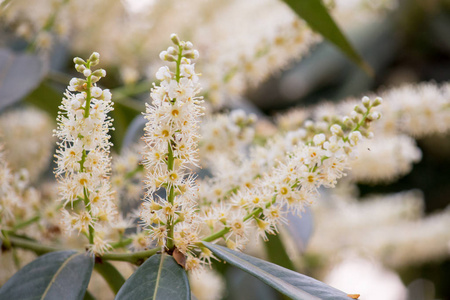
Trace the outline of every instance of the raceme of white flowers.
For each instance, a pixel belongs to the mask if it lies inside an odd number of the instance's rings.
[[[194,49],[192,43],[180,41],[176,35],[171,35],[174,45],[160,53],[160,58],[165,61],[175,63],[172,71],[168,66],[160,67],[155,77],[162,82],[157,86],[155,84],[151,92],[152,104],[148,105],[145,117],[148,121],[145,127],[144,141],[145,145],[143,165],[146,171],[146,198],[141,211],[141,219],[147,227],[152,240],[156,240],[158,246],[163,246],[172,251],[175,245],[179,251],[188,256],[187,265],[188,270],[196,260],[191,254],[194,245],[200,241],[198,234],[199,224],[194,211],[197,192],[197,188],[194,175],[190,172],[190,167],[198,165],[199,116],[203,115],[202,98],[198,96],[200,89],[198,81],[198,75],[195,71],[193,60],[199,56],[198,51]],[[163,187],[165,191],[165,198],[161,197],[155,193]]]
[[[373,183],[380,182],[388,182],[406,174],[411,170],[413,164],[421,160],[421,151],[411,137],[419,138],[436,134],[446,134],[450,129],[450,84],[419,83],[414,85],[409,84],[385,90],[380,93],[384,101],[383,105],[380,109],[383,118],[372,127],[377,139],[373,141],[367,141],[360,144],[360,157],[352,162],[352,170],[351,175],[356,181]],[[326,121],[346,111],[357,103],[357,99],[351,99],[338,104],[325,104],[311,110],[296,109],[278,117],[278,125],[281,130],[294,130],[304,125],[311,128],[312,132],[320,131],[322,127],[326,125]],[[319,124],[318,128],[313,128],[307,119],[312,113],[313,119]],[[380,161],[384,161],[381,169]]]
[[[199,55],[190,42],[180,41],[176,35],[172,35],[173,45],[159,55],[169,66],[162,66],[155,75],[161,82],[151,90],[152,103],[147,105],[145,134],[143,139],[145,143],[143,164],[146,172],[146,193],[140,214],[144,230],[139,234],[141,242],[134,247],[151,246],[145,239],[146,233],[154,243],[169,252],[178,251],[187,256],[186,269],[197,269],[201,264],[210,262],[211,254],[200,242],[222,240],[231,249],[242,249],[252,234],[266,239],[267,234],[276,234],[280,223],[286,222],[285,215],[288,209],[299,213],[317,197],[317,190],[320,186],[333,187],[348,167],[348,158],[356,155],[356,145],[366,136],[371,137],[369,124],[379,118],[379,114],[370,110],[381,103],[381,99],[364,98],[362,104],[354,108],[353,113],[339,124],[334,124],[327,132],[314,135],[308,143],[290,143],[290,148],[283,153],[285,159],[259,170],[258,176],[251,176],[237,185],[231,185],[219,176],[219,180],[225,185],[217,188],[224,192],[206,197],[199,189],[205,190],[204,181],[197,182],[192,169],[199,166],[198,158],[200,135],[199,122],[203,112],[202,99],[198,96],[200,89],[193,61]],[[228,126],[230,138],[224,140],[234,141],[255,118],[236,111],[229,120],[219,118],[208,122],[224,127],[226,123],[235,125]],[[242,154],[237,158],[232,156],[231,161],[236,160],[241,163],[246,159]],[[214,134],[214,126],[202,130]],[[253,157],[248,160],[254,167],[258,167]]]
[[[111,93],[97,86],[97,82],[107,74],[103,69],[93,69],[99,63],[99,54],[95,52],[86,60],[74,58],[75,68],[83,77],[72,79],[64,95],[57,120],[58,125],[55,135],[59,140],[57,144],[55,173],[58,183],[58,203],[33,210],[18,221],[23,221],[37,213],[48,220],[40,222],[48,239],[60,230],[86,236],[89,250],[99,256],[115,247],[122,240],[125,229],[131,225],[118,214],[119,196],[115,189],[126,189],[125,194],[139,197],[139,185],[132,182],[143,169],[137,165],[141,161],[144,171],[145,196],[139,213],[141,226],[126,245],[135,251],[157,246],[168,253],[179,252],[187,257],[185,269],[198,270],[202,264],[208,264],[213,256],[200,241],[219,242],[233,249],[243,249],[252,237],[267,239],[267,234],[277,234],[280,224],[287,222],[286,215],[289,211],[299,214],[318,197],[318,189],[322,186],[332,188],[345,173],[351,159],[358,156],[357,146],[372,135],[370,127],[381,115],[372,109],[382,103],[381,99],[363,98],[361,103],[352,108],[349,115],[331,118],[321,132],[314,130],[323,125],[311,121],[305,129],[279,134],[253,147],[255,116],[236,110],[228,116],[220,115],[207,119],[204,127],[200,129],[200,120],[204,113],[199,77],[194,62],[199,55],[190,42],[180,41],[176,35],[172,35],[173,46],[160,53],[160,58],[168,65],[160,67],[155,76],[160,82],[151,89],[152,103],[147,105],[143,155],[142,160],[136,154],[140,146],[122,154],[111,171],[109,131],[112,127],[112,120],[107,114],[112,111]],[[2,194],[17,188],[6,187],[13,175],[5,166],[2,170]],[[198,180],[195,173],[206,160],[211,176]],[[2,203],[2,221],[9,222],[5,214],[11,214],[5,207],[10,207],[9,203]],[[61,227],[55,224],[55,209],[61,210]],[[15,226],[12,222],[1,226]],[[22,182],[15,178],[15,184]]]
[[[107,73],[102,69],[92,70],[99,62],[99,54],[94,52],[86,62],[80,58],[74,59],[76,69],[85,78],[72,78],[62,101],[58,118],[58,127],[55,134],[59,139],[56,157],[57,167],[55,171],[59,185],[60,197],[63,207],[62,212],[64,229],[69,232],[74,230],[87,236],[89,240],[89,248],[96,253],[102,253],[109,248],[106,237],[113,225],[117,220],[117,211],[111,186],[108,177],[110,170],[110,158],[109,154],[111,145],[108,132],[111,128],[112,120],[107,114],[112,110],[111,94],[108,89],[103,90],[95,84]]]

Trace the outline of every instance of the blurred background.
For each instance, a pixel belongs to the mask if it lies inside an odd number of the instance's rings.
[[[265,139],[274,132],[294,130],[308,119],[320,119],[320,110],[367,95],[378,95],[387,99],[403,96],[403,103],[422,101],[440,113],[439,125],[419,133],[403,128],[397,130],[406,133],[405,141],[381,135],[381,145],[368,146],[365,156],[385,150],[389,157],[374,156],[374,164],[383,169],[388,168],[386,161],[406,159],[405,168],[399,166],[389,174],[369,179],[356,173],[341,181],[336,190],[322,190],[320,199],[301,218],[290,216],[290,224],[282,230],[280,237],[271,237],[268,244],[249,247],[249,252],[328,283],[346,291],[361,295],[360,299],[409,299],[413,300],[450,299],[450,136],[449,132],[450,72],[450,0],[326,0],[324,4],[356,50],[371,67],[373,74],[364,70],[328,41],[316,33],[283,2],[275,0],[221,1],[129,0],[125,1],[3,0],[0,4],[0,139],[16,156],[9,159],[15,168],[24,167],[31,148],[37,157],[46,156],[37,152],[55,141],[51,139],[52,120],[40,126],[37,116],[11,115],[16,111],[32,107],[54,121],[62,94],[73,74],[72,61],[73,56],[85,57],[94,51],[99,52],[108,75],[102,84],[112,90],[115,102],[113,139],[115,152],[121,153],[141,136],[143,123],[140,115],[149,96],[153,75],[159,66],[158,53],[169,45],[169,35],[173,32],[197,45],[201,56],[196,68],[201,72],[205,99],[210,113],[226,112],[238,108],[257,114],[260,121],[256,127],[256,136]],[[215,264],[214,274],[200,278],[216,289],[211,292],[194,277],[193,290],[198,299],[283,299],[276,291],[242,272],[227,265]],[[17,119],[46,132],[30,134],[18,129]],[[50,157],[40,163],[48,178],[52,177]],[[33,135],[41,138],[31,147],[18,138],[31,140]],[[417,111],[407,111],[397,118],[413,118]]]

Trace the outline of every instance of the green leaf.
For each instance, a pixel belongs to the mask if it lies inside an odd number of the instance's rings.
[[[367,73],[372,76],[373,70],[362,58],[356,51],[331,17],[321,0],[283,0],[296,14],[307,22],[311,28],[332,43],[357,64]]]
[[[105,279],[109,286],[116,295],[118,291],[119,291],[123,284],[124,284],[125,280],[122,275],[113,265],[106,261],[103,261],[103,262],[95,264],[95,270]]]
[[[152,256],[143,264],[139,268],[124,284],[116,296],[115,300],[167,300],[165,299],[175,300],[180,299],[189,300],[191,295],[187,275],[185,271],[181,266],[177,264],[173,257],[163,253]]]
[[[87,289],[86,292],[84,296],[83,300],[96,300],[96,299]]]
[[[280,235],[268,235],[268,240],[264,244],[269,260],[274,263],[290,270],[295,270],[295,268],[285,249],[284,245],[281,239],[280,240]]]
[[[202,243],[213,252],[216,256],[256,277],[279,291],[293,299],[304,300],[320,299],[327,300],[351,299],[345,293],[310,277],[306,276],[271,263],[230,249],[207,242]]]
[[[0,51],[0,110],[18,101],[34,89],[41,81],[44,75],[44,69],[41,61],[38,56],[29,54],[15,53],[8,49],[2,48]]]
[[[72,299],[77,300],[82,299],[86,291],[94,265],[94,258],[85,253],[69,250],[67,251],[52,252],[38,258],[27,265],[17,272],[0,290],[0,299],[38,299],[42,300],[61,299]]]

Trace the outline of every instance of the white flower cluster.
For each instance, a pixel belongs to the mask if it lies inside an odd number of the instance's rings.
[[[39,209],[41,200],[40,193],[35,189],[28,186],[29,182],[29,176],[26,169],[22,169],[17,172],[13,172],[9,167],[4,157],[2,146],[0,144],[0,230],[5,230],[12,229],[20,224],[35,216],[35,212]]]
[[[74,58],[76,70],[84,75],[84,79],[76,78],[72,79],[63,99],[58,118],[58,127],[54,134],[61,140],[58,144],[59,148],[55,156],[57,165],[55,172],[59,182],[60,199],[67,210],[63,209],[63,226],[65,230],[70,231],[75,230],[86,235],[89,239],[91,250],[96,253],[102,253],[110,247],[104,239],[111,222],[116,221],[117,215],[116,206],[113,201],[114,197],[108,177],[110,170],[110,158],[109,154],[110,146],[108,131],[112,128],[112,121],[108,114],[112,110],[111,93],[96,86],[96,82],[107,73],[102,69],[92,70],[90,69],[99,63],[99,54],[94,52],[86,62],[80,58]]]
[[[140,199],[141,198],[144,185],[143,183],[144,177],[142,165],[140,165],[141,156],[140,154],[143,149],[143,143],[137,143],[122,150],[120,155],[113,156],[111,182],[116,192],[117,190],[117,203],[119,203],[122,208],[126,205],[125,201],[120,201],[125,199],[129,202]]]
[[[439,85],[427,83],[413,85],[409,84],[387,90],[381,93],[385,104],[379,109],[384,118],[373,126],[374,133],[377,137],[376,141],[367,141],[359,145],[361,156],[353,162],[351,166],[355,168],[351,175],[356,181],[367,182],[386,182],[394,180],[410,171],[413,164],[421,160],[421,152],[414,140],[410,136],[418,138],[435,134],[442,134],[450,131],[450,83]],[[304,123],[308,133],[306,139],[323,130],[327,125],[329,120],[333,120],[335,116],[343,113],[356,104],[357,100],[351,99],[337,105],[329,103],[307,110],[302,109],[292,110],[286,114],[278,117],[279,128],[283,130],[294,130]],[[318,125],[312,126],[306,119],[311,115]],[[379,164],[381,160],[383,164]]]
[[[190,170],[192,166],[198,165],[199,118],[203,113],[201,97],[197,96],[200,91],[198,79],[192,60],[198,58],[198,53],[190,42],[180,41],[174,33],[171,37],[174,44],[160,54],[161,59],[170,62],[175,62],[174,72],[167,66],[161,67],[155,76],[161,81],[159,86],[155,85],[151,92],[152,104],[147,106],[145,117],[148,121],[146,125],[144,138],[145,146],[143,163],[146,171],[146,195],[141,212],[141,218],[149,231],[151,239],[157,241],[158,246],[163,246],[169,251],[173,251],[175,246],[183,254],[188,255],[187,269],[196,261],[191,254],[195,243],[200,241],[198,234],[198,220],[194,219],[197,194],[197,188],[194,177]],[[167,195],[163,198],[154,193],[164,188]]]
[[[241,109],[230,111],[230,114],[217,114],[210,118],[202,122],[201,129],[200,154],[202,163],[208,161],[208,163],[213,164],[218,157],[229,157],[231,160],[242,155],[242,154],[254,139],[255,132],[254,127],[256,120],[256,115],[252,114],[247,114]]]
[[[363,139],[363,135],[370,137],[369,124],[380,117],[377,112],[371,112],[371,108],[380,104],[381,99],[370,100],[364,97],[362,106],[356,106],[351,116],[341,121],[343,125],[333,124],[328,131],[314,135],[309,142],[303,143],[301,139],[296,139],[297,145],[292,145],[293,138],[287,139],[291,143],[283,148],[290,149],[287,153],[282,153],[282,159],[270,158],[270,144],[265,147],[257,148],[247,161],[243,161],[241,165],[234,165],[234,177],[231,171],[233,167],[229,167],[228,171],[202,183],[201,206],[204,221],[212,232],[220,232],[205,239],[212,240],[218,237],[223,237],[230,248],[235,249],[241,249],[247,241],[249,236],[256,231],[256,235],[266,239],[268,234],[275,234],[278,230],[278,225],[286,221],[285,215],[289,210],[300,214],[318,195],[319,186],[334,187],[338,178],[343,176],[348,164],[348,158],[355,155],[355,146]],[[236,182],[234,187],[229,182]]]

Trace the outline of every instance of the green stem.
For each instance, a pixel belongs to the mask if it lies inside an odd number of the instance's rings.
[[[220,231],[209,236],[203,239],[202,241],[209,242],[211,242],[217,239],[222,237],[226,234],[232,229],[228,227],[226,227]]]
[[[101,258],[105,260],[120,261],[124,261],[129,262],[135,264],[139,264],[146,259],[161,250],[160,246],[157,248],[151,249],[149,250],[132,253],[107,253],[101,256]]]
[[[22,238],[16,237],[9,237],[10,244],[14,247],[19,248],[30,250],[34,252],[39,255],[40,255],[51,252],[64,250],[65,249],[44,245],[42,244],[34,241]]]
[[[227,227],[225,227],[225,228],[218,232],[212,234],[204,238],[202,241],[211,242],[219,238],[221,238],[231,230],[231,228]],[[263,212],[263,208],[257,208],[250,213],[245,216],[243,220],[244,222],[253,217]],[[276,202],[276,200],[277,194],[275,194],[272,199],[272,201],[268,202],[265,207],[268,208]]]
[[[11,248],[11,243],[9,235],[7,231],[5,230],[1,230],[1,232],[3,236],[4,237],[2,241],[4,243],[2,243],[7,249]]]
[[[174,221],[173,217],[168,217],[167,228],[168,232],[167,239],[167,243],[166,245],[169,250],[171,250],[175,247],[173,239],[174,235]],[[178,46],[178,55],[176,63],[176,75],[175,73],[176,81],[179,83],[181,76],[181,68],[180,68],[182,56],[183,48],[180,46]],[[168,171],[173,171],[174,167],[174,159],[172,147],[170,140],[168,143],[168,158],[167,163]],[[175,193],[173,185],[170,185],[168,192],[168,201],[171,205],[174,201]]]
[[[372,107],[373,106],[369,106],[363,116],[361,120],[350,133],[358,130],[364,123],[368,116]],[[345,136],[347,137],[343,137],[343,141],[346,142],[349,140],[349,135]]]
[[[181,76],[180,66],[181,64],[182,54],[183,48],[180,46],[178,46],[178,55],[176,63],[176,81],[179,83]]]
[[[35,216],[31,218],[18,224],[13,227],[13,231],[15,231],[23,228],[26,227],[31,224],[36,222],[40,220],[40,216]]]
[[[88,214],[92,217],[91,211],[92,210],[88,209],[89,203],[88,191],[84,186],[83,190],[84,196],[85,209],[90,213]],[[94,243],[94,239],[95,231],[93,227],[94,226],[89,225],[89,232],[88,239],[90,244],[93,245]]]
[[[174,248],[173,235],[174,237],[174,228],[173,219],[169,217],[167,226],[168,228],[167,248],[170,250]],[[167,163],[168,169],[169,171],[173,171],[174,165],[174,159],[173,152],[170,141],[168,143],[168,159]],[[174,200],[174,189],[173,185],[170,185],[168,193],[168,202],[172,204],[173,204]]]
[[[51,252],[67,250],[63,248],[45,245],[35,241],[23,238],[10,236],[8,240],[9,244],[13,247],[29,250],[34,252],[39,255]],[[129,262],[135,264],[139,264],[146,259],[161,250],[161,247],[156,248],[144,251],[131,253],[107,253],[98,257],[103,260],[124,261]],[[6,244],[4,239],[3,242]]]
[[[127,238],[129,239],[122,240],[118,242],[110,244],[112,245],[110,246],[114,249],[125,247],[131,244],[133,240],[132,238]]]
[[[87,84],[86,91],[86,100],[85,107],[84,118],[88,118],[89,116],[90,105],[91,99],[91,87],[92,83],[91,78],[92,75],[91,75],[87,77],[86,86]],[[86,64],[86,66],[89,70],[90,66],[90,64],[89,60]]]

